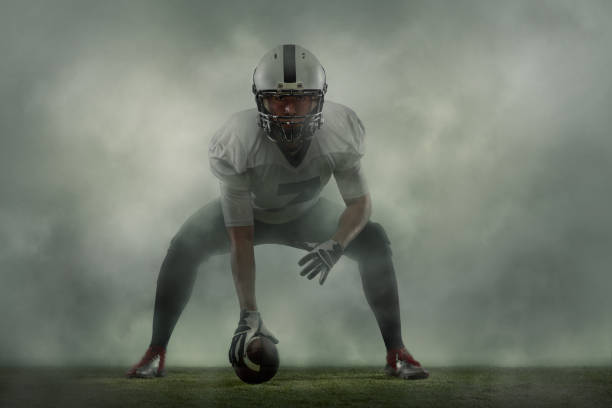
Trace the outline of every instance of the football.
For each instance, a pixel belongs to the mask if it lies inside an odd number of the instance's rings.
[[[273,378],[277,371],[279,366],[279,358],[277,349],[274,343],[269,339],[265,337],[253,337],[247,346],[245,359],[243,365],[236,365],[233,367],[237,376],[244,382],[250,384],[258,384],[268,381]]]

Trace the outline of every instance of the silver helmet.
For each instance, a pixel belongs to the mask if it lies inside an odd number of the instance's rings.
[[[254,71],[252,90],[255,96],[258,110],[258,124],[264,131],[269,140],[275,143],[294,143],[310,139],[322,124],[322,108],[327,87],[325,71],[316,57],[309,51],[299,45],[291,44],[277,46],[265,54],[260,61]],[[312,111],[302,115],[284,115],[272,114],[264,100],[269,97],[283,98],[288,96],[295,96],[310,97],[314,101]]]

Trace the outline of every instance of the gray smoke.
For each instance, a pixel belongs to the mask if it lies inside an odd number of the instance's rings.
[[[501,1],[345,3],[227,2],[162,2],[4,1],[0,7],[0,274],[0,363],[33,364],[130,364],[141,355],[149,340],[157,273],[171,237],[188,216],[218,194],[216,181],[208,169],[207,148],[212,133],[232,112],[254,106],[250,89],[252,70],[263,53],[277,44],[295,42],[313,51],[326,67],[329,85],[328,99],[353,107],[369,132],[364,166],[373,197],[373,219],[385,227],[392,243],[401,296],[403,331],[408,348],[427,364],[609,364],[612,356],[611,292],[611,165],[612,51],[611,5],[603,1]],[[384,346],[364,296],[355,262],[342,259],[323,288],[298,276],[299,250],[266,246],[256,248],[258,304],[268,327],[280,338],[279,350],[284,364],[383,364]],[[190,303],[177,326],[169,349],[171,365],[226,365],[227,348],[239,314],[227,256],[216,256],[203,265]],[[326,197],[341,202],[333,181],[323,192]]]

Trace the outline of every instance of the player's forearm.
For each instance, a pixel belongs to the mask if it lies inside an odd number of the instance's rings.
[[[366,195],[357,199],[347,202],[347,206],[339,219],[338,229],[332,238],[341,244],[343,248],[346,248],[351,241],[359,234],[370,218],[371,212],[371,201],[369,195]]]
[[[257,310],[255,295],[255,263],[253,243],[252,241],[245,240],[232,243],[231,248],[231,265],[234,282],[241,310]]]

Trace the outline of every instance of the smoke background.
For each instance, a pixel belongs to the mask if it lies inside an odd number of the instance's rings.
[[[276,44],[297,42],[314,52],[328,70],[328,99],[348,105],[358,113],[367,128],[367,152],[363,162],[373,198],[373,220],[383,224],[392,242],[401,298],[403,331],[408,348],[427,365],[480,364],[513,365],[550,364],[610,364],[612,358],[611,235],[612,81],[609,74],[612,58],[612,6],[604,1],[318,2],[164,2],[2,1],[0,15],[0,364],[133,364],[149,342],[157,272],[172,236],[189,215],[218,194],[217,182],[208,169],[207,148],[212,134],[232,112],[255,106],[250,91],[252,71],[261,56]],[[299,250],[264,245],[256,248],[258,305],[268,326],[280,339],[279,349],[283,364],[383,365],[384,345],[363,294],[355,262],[342,260],[323,287],[298,276]],[[202,266],[194,292],[169,345],[169,365],[223,366],[239,312],[227,256],[216,256]],[[325,197],[341,202],[333,180],[324,191]]]

